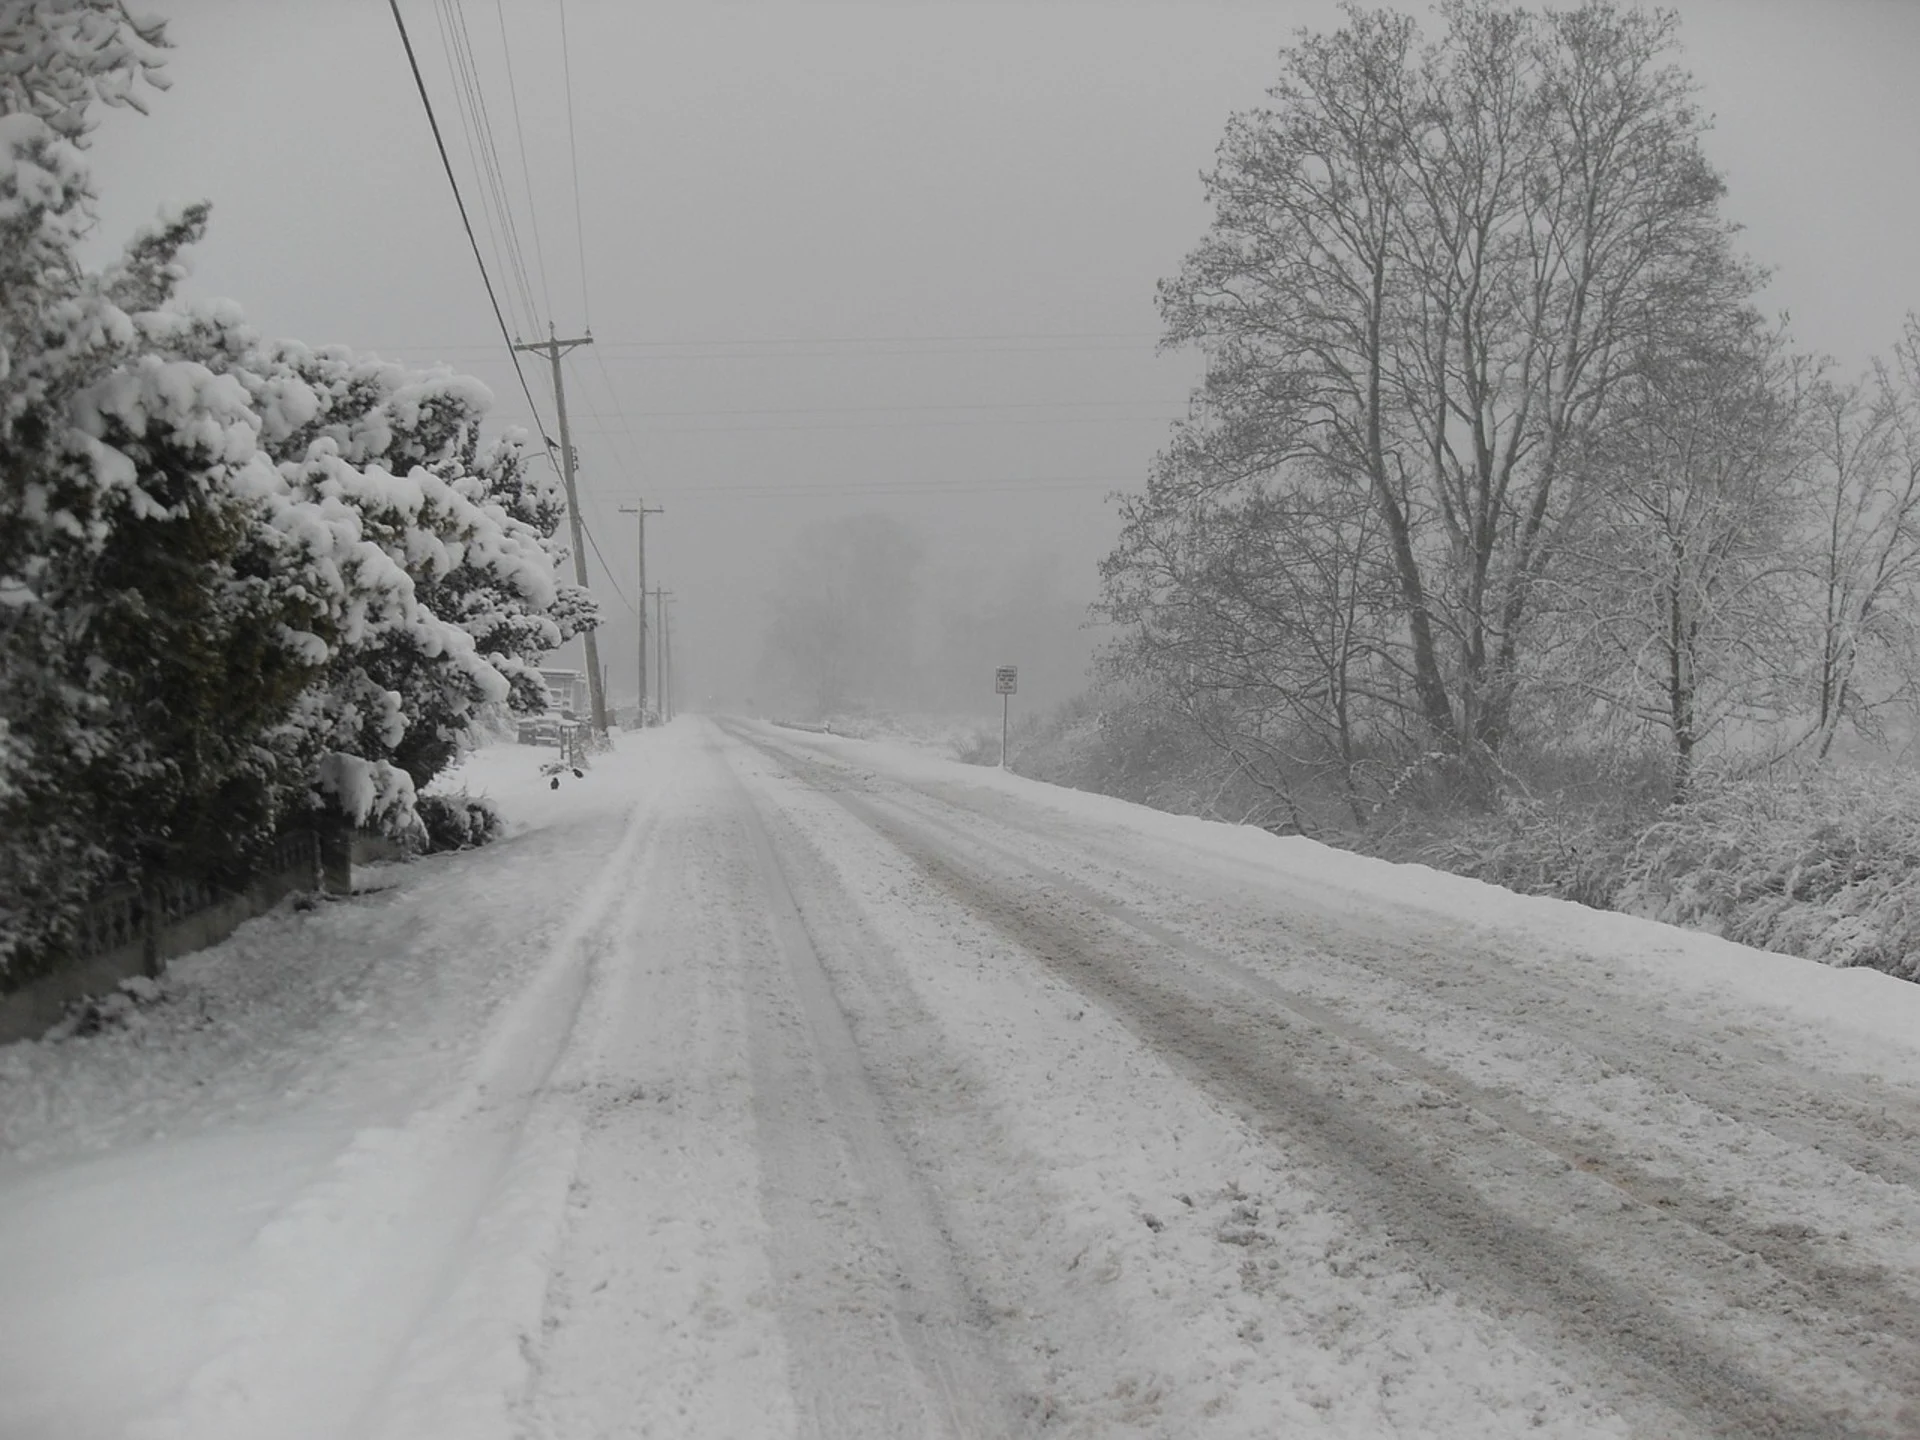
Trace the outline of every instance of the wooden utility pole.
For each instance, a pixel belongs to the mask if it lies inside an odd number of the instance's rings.
[[[663,703],[668,703],[673,691],[673,656],[671,640],[671,630],[672,610],[668,610],[663,628],[663,658],[664,662],[660,681]]]
[[[656,674],[659,678],[660,708],[663,723],[670,718],[668,698],[666,636],[666,600],[674,593],[657,587],[652,593],[655,601],[655,654]]]
[[[644,728],[648,696],[646,652],[647,648],[648,628],[646,612],[646,564],[645,521],[647,514],[663,514],[663,507],[647,507],[643,500],[636,506],[620,506],[620,513],[635,515],[637,520],[637,545],[639,592],[641,597],[637,651],[639,710],[639,724]],[[659,688],[664,697],[664,681]]]
[[[561,466],[569,513],[574,570],[577,583],[584,588],[588,585],[584,554],[584,533],[575,480],[575,467],[562,380],[561,357],[573,349],[593,343],[591,335],[560,342],[556,337],[550,324],[550,339],[546,342],[514,344],[513,349],[542,355],[550,361],[560,434]],[[603,736],[608,729],[605,701],[594,630],[590,628],[583,635],[593,730]]]

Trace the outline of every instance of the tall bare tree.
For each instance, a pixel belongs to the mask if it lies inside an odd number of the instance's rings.
[[[1335,478],[1291,470],[1285,483],[1216,484],[1209,480],[1215,462],[1239,459],[1237,446],[1211,457],[1198,450],[1219,437],[1193,428],[1164,459],[1147,494],[1124,500],[1122,544],[1103,566],[1105,617],[1121,626],[1126,639],[1109,656],[1110,667],[1150,682],[1194,728],[1234,760],[1242,775],[1284,802],[1293,822],[1302,826],[1300,785],[1339,793],[1355,822],[1364,825],[1371,769],[1382,753],[1404,739],[1402,651],[1389,638],[1396,612],[1393,574],[1376,553],[1380,525],[1372,507]]]
[[[1648,358],[1619,388],[1605,434],[1594,437],[1582,460],[1598,483],[1599,499],[1576,556],[1570,557],[1572,616],[1579,632],[1570,680],[1620,724],[1663,733],[1669,750],[1672,799],[1686,797],[1700,746],[1736,719],[1769,724],[1791,705],[1799,635],[1794,616],[1794,528],[1804,497],[1805,455],[1799,440],[1805,369],[1788,354],[1784,336],[1749,317],[1696,335],[1686,347]]]
[[[1239,463],[1214,463],[1207,482],[1232,486],[1327,476],[1371,507],[1376,550],[1394,585],[1406,708],[1435,740],[1456,753],[1496,749],[1510,731],[1537,592],[1587,507],[1591,478],[1578,462],[1620,384],[1655,349],[1745,299],[1759,278],[1734,256],[1689,77],[1669,61],[1674,18],[1597,1],[1566,12],[1513,12],[1482,0],[1443,5],[1441,37],[1426,45],[1407,16],[1349,8],[1341,30],[1304,37],[1283,53],[1272,108],[1232,118],[1206,186],[1215,214],[1209,233],[1159,292],[1169,343],[1199,345],[1209,369],[1188,428],[1209,432],[1203,448],[1177,441],[1171,455],[1238,447]]]
[[[1868,383],[1821,386],[1810,406],[1809,561],[1816,636],[1810,685],[1813,711],[1810,738],[1818,758],[1827,757],[1843,722],[1870,725],[1883,704],[1912,690],[1916,653],[1915,601],[1920,601],[1920,317],[1909,316],[1891,360],[1879,363]]]

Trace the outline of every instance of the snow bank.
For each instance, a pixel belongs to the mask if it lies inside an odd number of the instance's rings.
[[[1543,960],[1622,977],[1629,974],[1724,1010],[1743,1004],[1832,1027],[1829,1046],[1833,1060],[1851,1070],[1883,1073],[1891,1066],[1920,1082],[1920,986],[1865,968],[1842,969],[1637,916],[1598,910],[1567,901],[1522,894],[1420,865],[1391,862],[1348,852],[1304,837],[1280,837],[1257,828],[1164,813],[1101,795],[1056,786],[999,770],[944,761],[903,745],[808,735],[806,743],[911,779],[1005,793],[1178,848],[1230,861],[1253,874],[1304,887],[1359,914],[1385,907],[1419,912],[1471,931],[1502,952],[1531,947]]]

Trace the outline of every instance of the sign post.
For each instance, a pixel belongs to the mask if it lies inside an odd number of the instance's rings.
[[[1017,666],[1000,666],[996,670],[996,692],[1003,697],[1003,726],[1001,760],[1001,768],[1007,769],[1009,696],[1017,692]]]

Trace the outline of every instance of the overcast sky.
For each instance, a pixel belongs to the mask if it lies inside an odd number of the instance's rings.
[[[1335,7],[1299,0],[1253,5],[666,4],[569,0],[563,58],[558,0],[464,0],[462,12],[526,268],[526,291],[497,265],[449,62],[448,0],[401,0],[408,28],[513,328],[595,336],[565,371],[589,523],[617,584],[634,596],[633,523],[617,509],[641,496],[668,511],[650,522],[648,580],[675,590],[682,652],[701,689],[738,696],[750,686],[769,574],[781,547],[807,522],[873,509],[898,515],[928,533],[932,565],[995,587],[1009,570],[1046,566],[1069,598],[1087,600],[1115,529],[1109,491],[1137,486],[1198,370],[1190,357],[1155,355],[1154,281],[1175,269],[1208,221],[1198,181],[1230,112],[1259,104],[1291,31],[1328,26]],[[236,298],[264,333],[455,365],[488,381],[503,420],[528,424],[387,6],[380,0],[144,0],[171,20],[173,87],[146,116],[112,115],[94,141],[104,245],[115,244],[165,201],[211,198],[215,211],[190,290]],[[1920,5],[1904,0],[1692,0],[1677,7],[1735,217],[1803,344],[1857,367],[1889,345],[1920,287]],[[632,692],[631,630],[616,626],[607,644],[617,692]],[[1044,701],[1077,689],[1079,675],[1023,675],[1023,694]],[[527,375],[550,432],[554,413],[545,363],[527,356]],[[569,57],[579,180],[577,225],[564,71]],[[611,617],[626,619],[623,600],[596,583]]]

